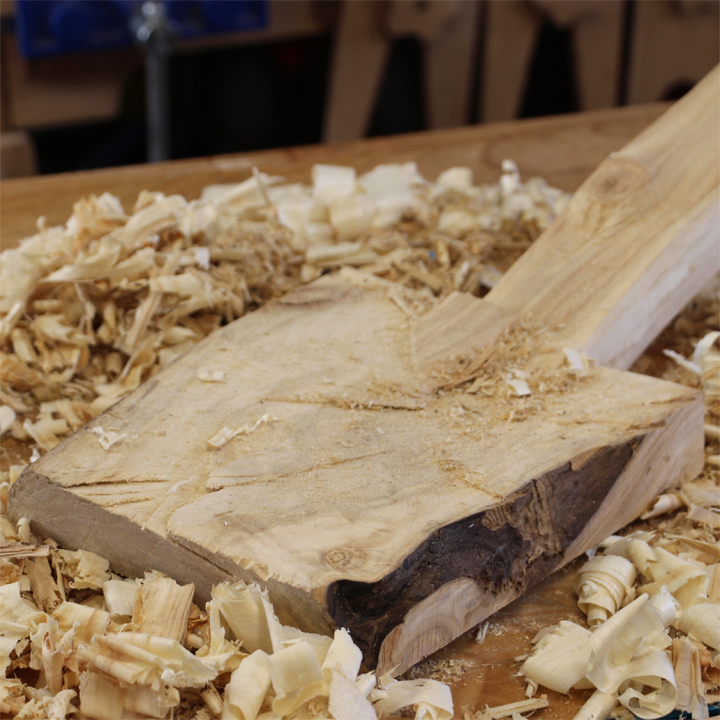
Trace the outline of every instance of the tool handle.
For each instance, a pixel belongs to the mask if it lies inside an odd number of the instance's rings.
[[[610,155],[578,190],[571,202],[527,252],[508,271],[485,299],[521,317],[530,315],[550,326],[561,326],[562,333],[601,365],[626,369],[720,267],[720,218],[718,196],[720,161],[720,65],[683,98],[619,152]]]

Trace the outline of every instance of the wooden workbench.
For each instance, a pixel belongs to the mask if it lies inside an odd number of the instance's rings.
[[[617,150],[663,112],[664,105],[652,105],[563,116],[327,145],[278,150],[247,154],[6,181],[0,184],[0,243],[4,249],[33,233],[37,217],[45,215],[49,225],[65,222],[75,201],[85,195],[109,191],[119,196],[128,211],[141,189],[156,190],[196,198],[207,184],[235,182],[247,178],[255,165],[266,173],[282,175],[289,181],[310,181],[310,168],[315,162],[354,165],[361,173],[381,163],[415,160],[422,174],[433,180],[440,171],[457,164],[473,167],[476,182],[497,181],[502,159],[515,159],[524,178],[539,175],[564,190],[573,191],[610,152]],[[521,665],[512,659],[530,651],[530,640],[539,629],[563,619],[579,619],[571,581],[580,559],[492,617],[483,644],[475,642],[476,632],[466,633],[432,659],[452,659],[465,670],[461,677],[448,680],[455,697],[456,717],[463,718],[464,709],[471,712],[524,699],[524,681],[515,675]],[[589,693],[575,692],[568,698],[548,691],[550,706],[533,717],[560,720],[573,717]]]

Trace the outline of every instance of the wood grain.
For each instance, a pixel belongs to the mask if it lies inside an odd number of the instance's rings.
[[[484,300],[455,295],[428,312],[423,296],[352,270],[310,284],[219,330],[27,469],[11,489],[10,516],[28,516],[41,534],[100,553],[122,572],[136,575],[153,567],[195,584],[201,599],[209,596],[210,582],[225,574],[266,584],[277,609],[301,627],[326,633],[333,625],[350,628],[369,665],[402,672],[640,513],[661,489],[698,473],[702,465],[702,402],[694,390],[642,376],[603,368],[539,395],[536,409],[502,391],[502,374],[491,395],[473,395],[451,381],[464,378],[475,357],[507,366],[503,329],[512,332],[507,316]],[[222,428],[258,427],[214,451],[205,444]],[[554,368],[563,365],[562,340],[556,348],[542,346],[542,363]],[[94,427],[127,437],[108,451],[100,447]],[[226,382],[209,385],[198,380],[199,369],[225,371]],[[459,335],[451,320],[460,317],[475,331]],[[622,498],[601,514],[604,499]],[[413,308],[419,319],[409,318],[402,307]],[[436,328],[434,345],[428,342],[428,329]]]
[[[564,326],[563,334],[574,341],[600,364],[627,369],[672,318],[720,268],[720,210],[718,189],[720,181],[720,65],[684,98],[624,148],[604,161],[575,194],[570,204],[543,235],[500,280],[487,297],[495,304],[522,317],[530,315],[554,327]]]
[[[543,175],[550,183],[573,191],[610,152],[618,149],[663,112],[665,106],[655,105],[567,116],[325,146],[298,148],[224,158],[211,158],[3,182],[0,186],[2,205],[0,241],[6,246],[33,232],[36,218],[45,213],[50,224],[62,222],[69,216],[72,203],[85,194],[114,191],[129,208],[140,190],[150,188],[197,197],[205,184],[243,180],[254,164],[269,172],[285,175],[289,180],[309,181],[309,169],[314,162],[351,163],[366,171],[379,162],[417,160],[422,171],[431,177],[453,164],[471,164],[479,181],[496,181],[503,157],[514,158],[525,175]],[[524,683],[516,675],[519,666],[512,658],[529,651],[529,641],[536,631],[561,619],[578,619],[572,587],[574,564],[549,578],[491,617],[489,633],[481,646],[475,642],[475,632],[465,634],[436,655],[437,660],[449,659],[467,664],[468,669],[450,682],[458,714],[524,699]],[[187,569],[185,549],[146,528],[136,538],[149,565],[156,566],[161,555],[171,568],[170,572],[181,581],[211,584],[229,577],[226,571],[208,564],[203,572]],[[106,533],[108,551],[118,549],[114,539],[125,520],[122,516],[101,511],[90,501],[77,497],[69,512],[76,526],[68,531],[68,541],[83,546],[86,530],[101,521]],[[582,693],[572,692],[568,698],[550,692],[551,706],[533,716],[561,720],[572,718],[583,703]],[[39,482],[26,502],[31,507],[40,502],[47,508],[47,517],[52,523],[57,485]]]
[[[299,147],[228,156],[170,162],[3,181],[0,185],[0,245],[5,248],[34,233],[38,217],[44,215],[49,225],[63,224],[71,214],[73,204],[80,198],[108,191],[118,196],[129,211],[142,189],[182,194],[189,199],[198,197],[205,185],[241,181],[250,176],[254,165],[264,172],[285,176],[289,182],[309,182],[312,165],[316,163],[348,164],[365,173],[380,163],[416,161],[421,172],[431,180],[452,165],[468,165],[474,170],[476,182],[497,182],[503,158],[511,158],[517,162],[524,177],[544,176],[550,184],[573,192],[610,152],[617,150],[660,115],[667,106],[657,104],[572,115],[468,127],[325,145]]]

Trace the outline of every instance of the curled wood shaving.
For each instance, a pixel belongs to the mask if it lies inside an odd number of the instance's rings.
[[[619,556],[605,555],[592,557],[578,572],[575,579],[574,587],[579,596],[578,603],[580,608],[588,617],[588,625],[593,628],[605,621],[629,600],[634,597],[633,583],[636,576],[636,570],[631,562]]]
[[[700,720],[709,719],[708,706],[703,687],[699,652],[698,646],[687,638],[681,637],[673,640],[673,662],[678,688],[678,700],[677,705],[678,709],[690,713],[691,717]]]
[[[250,435],[262,424],[269,424],[278,419],[267,414],[265,414],[252,424],[246,424],[234,430],[224,426],[218,433],[207,441],[207,445],[213,449],[218,449],[223,446],[232,439],[240,435]]]
[[[421,177],[413,163],[381,166],[359,178],[351,167],[316,166],[312,185],[282,185],[282,179],[258,173],[238,185],[207,188],[200,200],[189,202],[179,196],[142,192],[130,215],[110,193],[78,201],[66,226],[47,228],[41,224],[36,234],[0,255],[0,376],[5,394],[0,409],[0,431],[49,451],[66,435],[112,405],[210,332],[331,269],[349,265],[402,285],[426,289],[440,299],[456,289],[482,294],[549,224],[568,197],[537,179],[522,183],[513,164],[508,165],[500,184],[475,187],[468,168],[453,168],[431,184]],[[58,406],[42,414],[40,404],[60,400],[72,403],[72,415]],[[461,224],[447,222],[452,216],[464,218]]]

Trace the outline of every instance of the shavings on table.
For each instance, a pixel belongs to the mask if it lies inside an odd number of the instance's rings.
[[[362,653],[345,630],[337,630],[332,638],[281,625],[264,590],[241,582],[216,586],[204,611],[192,603],[194,585],[182,586],[158,572],[148,572],[142,580],[125,580],[107,572],[108,562],[91,552],[62,550],[47,543],[48,554],[34,557],[19,554],[7,561],[19,571],[13,576],[0,576],[0,711],[21,717],[63,720],[69,715],[107,720],[133,713],[132,717],[182,717],[184,708],[197,716],[252,720],[260,715],[278,720],[285,717],[384,718],[410,707],[418,718],[451,719],[454,703],[447,685],[427,679],[401,681],[361,671]],[[3,516],[6,530],[19,533]]]
[[[77,202],[65,227],[49,228],[39,221],[37,234],[0,256],[0,431],[4,461],[0,481],[0,588],[13,624],[1,632],[0,712],[61,718],[74,711],[96,717],[117,717],[117,707],[151,717],[254,717],[259,712],[290,712],[295,717],[338,717],[350,707],[357,718],[399,711],[404,703],[415,706],[416,717],[450,718],[453,712],[449,690],[433,680],[454,680],[471,669],[464,661],[425,662],[400,681],[361,674],[350,637],[338,630],[333,640],[280,625],[263,592],[252,586],[218,586],[204,611],[190,601],[192,591],[155,572],[138,581],[119,578],[97,555],[38,544],[26,522],[13,527],[2,514],[9,488],[24,466],[138,386],[209,333],[318,276],[349,266],[402,287],[422,290],[431,304],[457,290],[484,295],[562,209],[569,196],[537,179],[522,183],[514,164],[506,161],[498,184],[476,187],[468,168],[452,168],[428,183],[411,163],[381,166],[358,178],[352,168],[316,166],[311,187],[256,173],[240,185],[208,187],[199,201],[143,191],[130,216],[109,193]],[[579,717],[621,716],[629,707],[649,718],[673,705],[702,717],[708,703],[720,698],[716,612],[720,598],[720,551],[716,508],[720,478],[720,373],[718,292],[700,294],[660,337],[668,356],[651,348],[632,369],[703,389],[706,403],[706,465],[702,478],[661,496],[651,510],[654,534],[612,539],[579,574],[575,585],[593,631],[567,621],[537,636],[536,651],[524,660],[530,669],[539,652],[554,654],[555,643],[577,644],[596,659],[574,683],[596,688]],[[546,393],[560,392],[592,373],[592,364],[572,347],[557,355],[527,353],[548,331],[529,320],[510,327],[501,337],[503,365],[482,357],[460,377],[438,377],[438,385],[465,397],[457,413],[471,412],[474,399],[500,395],[508,402],[506,421],[520,421],[541,406]],[[476,720],[542,713],[548,699],[533,697],[465,716]],[[223,368],[209,367],[197,371],[203,382],[223,382]],[[98,432],[98,440],[106,450],[133,438]],[[259,423],[228,431],[230,438],[253,431]],[[643,621],[643,640],[632,631]],[[618,637],[625,662],[617,660]]]
[[[48,228],[40,222],[37,233],[0,255],[0,433],[22,444],[31,442],[43,452],[140,385],[198,341],[220,327],[326,272],[349,265],[402,286],[423,289],[438,300],[457,289],[482,296],[562,209],[569,196],[535,178],[523,184],[513,163],[507,161],[498,184],[474,186],[469,168],[451,168],[433,182],[424,180],[413,163],[380,166],[358,178],[353,167],[315,166],[312,185],[288,184],[259,172],[238,185],[208,187],[199,201],[143,191],[129,216],[116,198],[108,193],[79,201],[65,226]],[[200,369],[199,378],[207,382],[222,382],[222,369]],[[98,438],[110,448],[117,439]]]
[[[676,709],[692,713],[693,718],[708,718],[708,700],[720,692],[720,594],[717,589],[720,552],[720,526],[698,514],[695,508],[720,518],[720,488],[715,480],[706,477],[685,486],[678,494],[697,494],[708,507],[690,504],[688,509],[654,525],[653,530],[609,537],[576,574],[575,585],[580,609],[586,614],[590,630],[567,620],[540,636],[521,670],[535,688],[539,685],[561,692],[594,687],[595,691],[577,717],[601,720],[610,716],[618,703],[641,718],[659,718]]]

